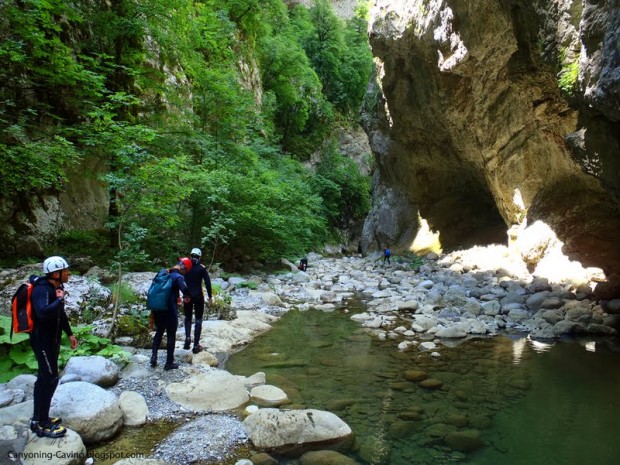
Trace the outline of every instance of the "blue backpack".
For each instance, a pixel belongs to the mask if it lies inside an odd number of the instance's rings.
[[[147,308],[155,312],[159,312],[168,310],[168,304],[170,299],[170,295],[172,287],[172,280],[167,269],[162,269],[154,278],[147,294],[147,303],[146,301]]]
[[[385,252],[384,253],[386,257],[390,257],[391,256],[391,252],[390,249],[385,249]]]

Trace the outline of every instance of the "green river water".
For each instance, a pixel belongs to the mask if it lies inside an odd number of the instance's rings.
[[[464,464],[479,465],[618,465],[620,459],[620,339],[577,340],[545,344],[529,341],[521,335],[509,335],[472,339],[449,347],[439,346],[440,358],[415,349],[405,352],[399,351],[395,340],[382,341],[368,335],[360,324],[350,319],[351,314],[362,309],[351,308],[350,313],[291,310],[274,323],[271,330],[258,337],[247,347],[227,359],[223,368],[234,374],[248,376],[260,371],[266,372],[267,383],[284,389],[292,403],[281,408],[311,408],[333,412],[345,421],[356,435],[356,448],[346,454],[360,464],[419,465]],[[113,440],[94,449],[101,454],[112,454],[108,460],[97,460],[98,465],[110,465],[116,462],[115,454],[149,456],[156,444],[180,425],[161,421],[146,428],[126,428]],[[444,384],[438,389],[427,389],[411,379],[421,373]],[[298,464],[295,460],[280,458],[279,465]],[[231,458],[227,465],[247,456],[247,451],[240,456]],[[446,437],[461,438],[447,445]]]
[[[370,336],[344,312],[325,313],[314,311],[291,311],[284,315],[273,328],[227,360],[225,368],[233,374],[250,375],[258,371],[266,372],[267,383],[280,387],[287,393],[294,407],[328,410],[342,418],[356,434],[358,446],[348,455],[360,463],[401,465],[461,463],[483,465],[616,465],[620,463],[620,355],[617,340],[605,341],[584,340],[547,344],[536,343],[519,336],[500,336],[470,340],[451,347],[439,347],[440,357],[416,350],[398,352],[397,341],[381,341]],[[443,383],[442,388],[430,390],[409,379],[413,372],[422,372]],[[449,448],[444,439],[447,435],[456,438]]]

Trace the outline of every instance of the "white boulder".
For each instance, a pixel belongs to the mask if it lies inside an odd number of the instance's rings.
[[[257,410],[246,418],[243,423],[253,444],[259,449],[276,449],[288,446],[295,446],[350,439],[353,434],[351,429],[342,419],[330,412],[311,409],[303,410],[282,410],[270,408]]]
[[[113,393],[93,384],[81,381],[61,384],[56,391],[53,399],[50,411],[51,416],[63,417],[63,425],[77,432],[85,443],[94,443],[103,441],[114,436],[123,424],[123,416],[118,399]]]

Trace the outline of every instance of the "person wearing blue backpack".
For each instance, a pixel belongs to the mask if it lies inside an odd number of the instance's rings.
[[[390,262],[391,252],[389,248],[387,247],[385,248],[384,249],[384,254],[383,263],[385,266],[386,262],[387,264],[391,264]]]
[[[188,257],[179,258],[176,265],[168,270],[169,277],[171,281],[170,292],[168,296],[168,304],[166,310],[162,311],[154,311],[153,315],[155,327],[155,334],[153,338],[152,353],[150,363],[152,367],[157,366],[158,360],[157,353],[162,340],[164,331],[166,332],[167,338],[165,371],[176,369],[180,366],[174,360],[174,355],[179,315],[178,309],[179,301],[179,293],[183,293],[183,301],[187,303],[190,299],[189,289],[183,276],[190,271],[192,267],[192,262]]]

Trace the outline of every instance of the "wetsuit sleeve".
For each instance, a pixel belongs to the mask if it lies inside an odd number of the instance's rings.
[[[56,318],[60,309],[63,308],[63,301],[60,299],[55,297],[55,294],[50,295],[50,292],[48,286],[43,285],[41,286],[35,286],[32,292],[31,299],[35,312],[37,318],[41,320],[46,320]],[[64,314],[64,309],[62,313]]]
[[[209,274],[206,268],[206,267],[203,266],[203,277],[209,300],[210,299],[212,298],[212,287]]]
[[[183,276],[179,275],[177,279],[177,284],[179,289],[185,298],[186,297],[190,297],[191,295],[188,287]]]
[[[62,329],[68,337],[72,336],[73,334],[68,318],[64,309],[61,313],[60,320],[60,324]]]

